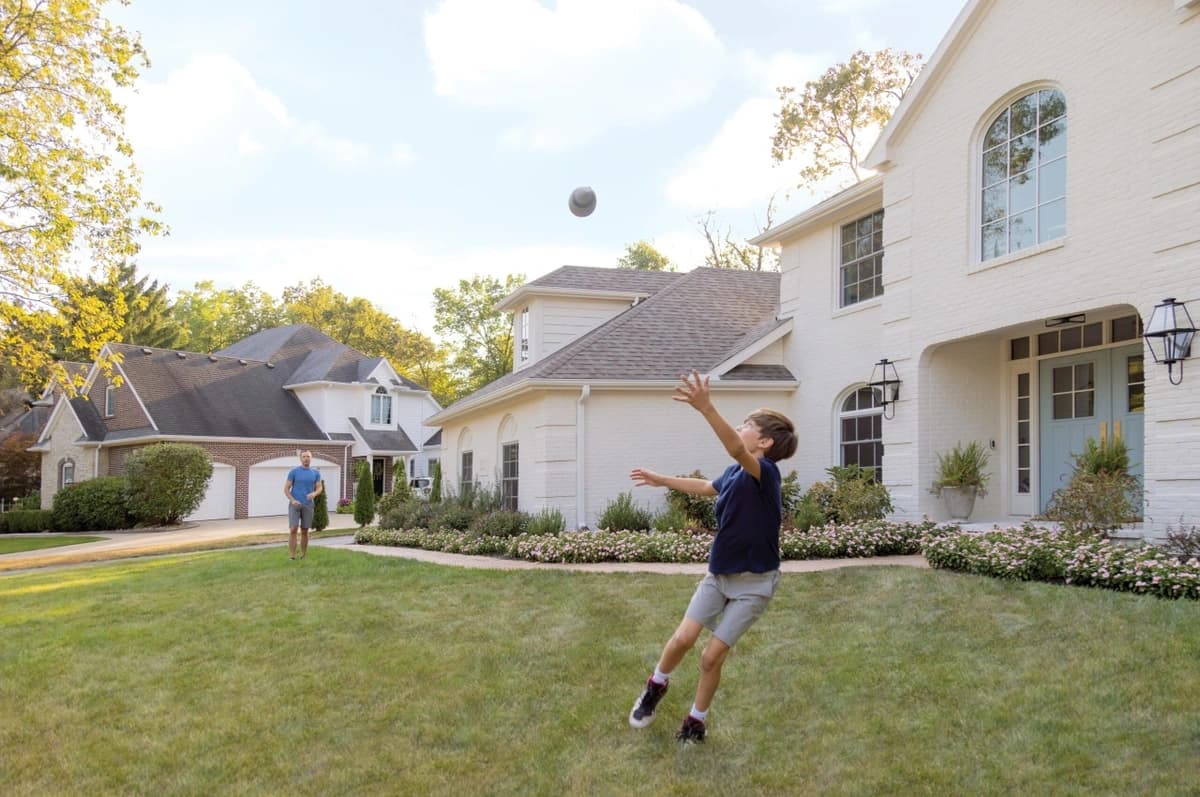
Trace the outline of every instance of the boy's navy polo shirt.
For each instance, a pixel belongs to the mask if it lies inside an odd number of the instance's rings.
[[[715,508],[719,528],[709,555],[709,572],[718,575],[747,572],[766,573],[780,568],[779,537],[782,515],[781,478],[777,463],[760,457],[760,479],[756,480],[738,464],[733,464],[711,483],[718,492]]]

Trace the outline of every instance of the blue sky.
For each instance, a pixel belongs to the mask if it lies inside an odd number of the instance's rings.
[[[717,225],[742,239],[756,234],[772,191],[779,191],[777,222],[809,206],[815,196],[794,190],[797,164],[771,165],[769,144],[779,84],[799,86],[857,49],[899,48],[931,55],[965,0],[924,0],[919,4],[879,0],[364,0],[211,0],[197,4],[135,0],[131,7],[111,7],[112,18],[140,34],[153,62],[128,100],[128,133],[144,176],[144,196],[161,204],[171,236],[145,242],[139,270],[182,290],[205,278],[229,288],[251,280],[277,297],[283,287],[318,277],[347,295],[367,297],[408,326],[432,334],[432,290],[478,274],[539,276],[563,265],[613,266],[628,243],[647,238],[685,270],[701,264],[705,245],[695,220],[712,209]],[[567,212],[567,197],[577,185],[592,185],[599,205],[593,216],[579,220]]]

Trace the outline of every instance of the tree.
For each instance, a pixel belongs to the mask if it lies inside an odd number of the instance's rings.
[[[71,390],[75,386],[44,342],[64,333],[73,344],[94,355],[120,331],[114,310],[95,300],[74,296],[69,262],[87,262],[101,274],[137,253],[139,235],[163,233],[162,225],[148,215],[159,208],[140,199],[140,173],[131,161],[132,151],[124,133],[124,109],[114,96],[115,89],[131,86],[148,62],[138,36],[102,17],[103,0],[0,0],[0,356],[20,369],[25,386],[40,389],[55,375]],[[56,302],[65,301],[79,309],[80,317],[76,323],[54,312]],[[100,362],[110,372],[112,363]]]
[[[0,441],[0,499],[12,500],[25,497],[39,488],[41,475],[40,454],[26,450],[36,443],[36,436],[29,434],[16,432]]]
[[[256,332],[288,323],[284,311],[271,296],[251,282],[247,282],[239,289],[216,289],[213,281],[198,281],[192,290],[181,290],[171,312],[182,331],[182,338],[179,344],[191,351],[208,352],[218,351]]]
[[[138,277],[136,266],[131,263],[124,263],[111,270],[102,282],[93,275],[76,279],[77,295],[98,300],[111,308],[118,323],[119,334],[113,339],[118,342],[162,348],[177,348],[184,334],[181,325],[172,312],[167,285],[160,286],[157,280],[150,281],[149,276]],[[65,360],[87,361],[92,354],[85,348],[73,348],[70,340],[61,335],[56,340],[56,352]],[[73,328],[80,320],[79,307],[59,302],[59,311]]]
[[[781,104],[772,146],[772,155],[776,162],[787,161],[799,150],[808,163],[800,171],[800,187],[812,186],[845,167],[852,173],[855,181],[862,179],[859,163],[869,143],[867,134],[884,126],[920,70],[922,55],[884,48],[874,53],[856,51],[847,62],[833,65],[818,79],[807,82],[799,95],[794,87],[784,86],[778,89]]]
[[[375,517],[375,500],[374,483],[370,463],[361,460],[358,467],[358,478],[354,500],[354,518],[361,528],[372,522]]]
[[[705,258],[705,265],[710,267],[756,271],[779,271],[779,253],[774,249],[742,243],[735,239],[730,228],[726,227],[723,233],[717,226],[715,220],[716,212],[711,210],[697,218],[697,224],[705,238],[708,248]],[[767,204],[765,224],[760,228],[759,232],[769,229],[773,223],[775,210],[775,196],[773,195]]]
[[[618,268],[654,271],[676,271],[675,267],[666,256],[660,253],[651,243],[640,239],[637,243],[626,245],[626,254],[617,261]]]
[[[328,527],[329,523],[328,502],[326,493],[323,489],[314,499],[314,508],[312,524],[313,531],[321,531]]]
[[[176,524],[197,509],[204,498],[213,470],[211,457],[206,450],[195,445],[182,443],[160,443],[137,450],[126,459],[126,495],[129,511],[139,522],[157,525]]]
[[[525,281],[523,275],[508,275],[503,283],[495,277],[476,276],[470,280],[460,279],[458,289],[435,288],[435,332],[452,340],[455,352],[453,366],[460,381],[461,395],[465,395],[511,372],[513,365],[513,330],[508,315],[495,310],[495,305]]]
[[[432,473],[432,482],[430,496],[429,500],[431,504],[440,503],[442,498],[442,472],[440,460],[433,462]]]

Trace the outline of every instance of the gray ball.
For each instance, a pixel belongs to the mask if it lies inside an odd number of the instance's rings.
[[[575,189],[570,196],[568,205],[571,213],[578,217],[585,217],[591,214],[595,210],[597,201],[595,193],[591,187],[584,186]]]

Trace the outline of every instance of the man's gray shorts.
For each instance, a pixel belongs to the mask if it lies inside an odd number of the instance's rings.
[[[710,629],[717,638],[731,647],[754,623],[762,615],[774,594],[780,578],[780,570],[763,573],[742,573],[722,575],[707,573],[698,586],[685,613],[686,617]]]
[[[295,529],[298,526],[303,529],[307,530],[312,528],[313,517],[314,513],[314,504],[309,504],[301,505],[289,504],[289,528]]]

